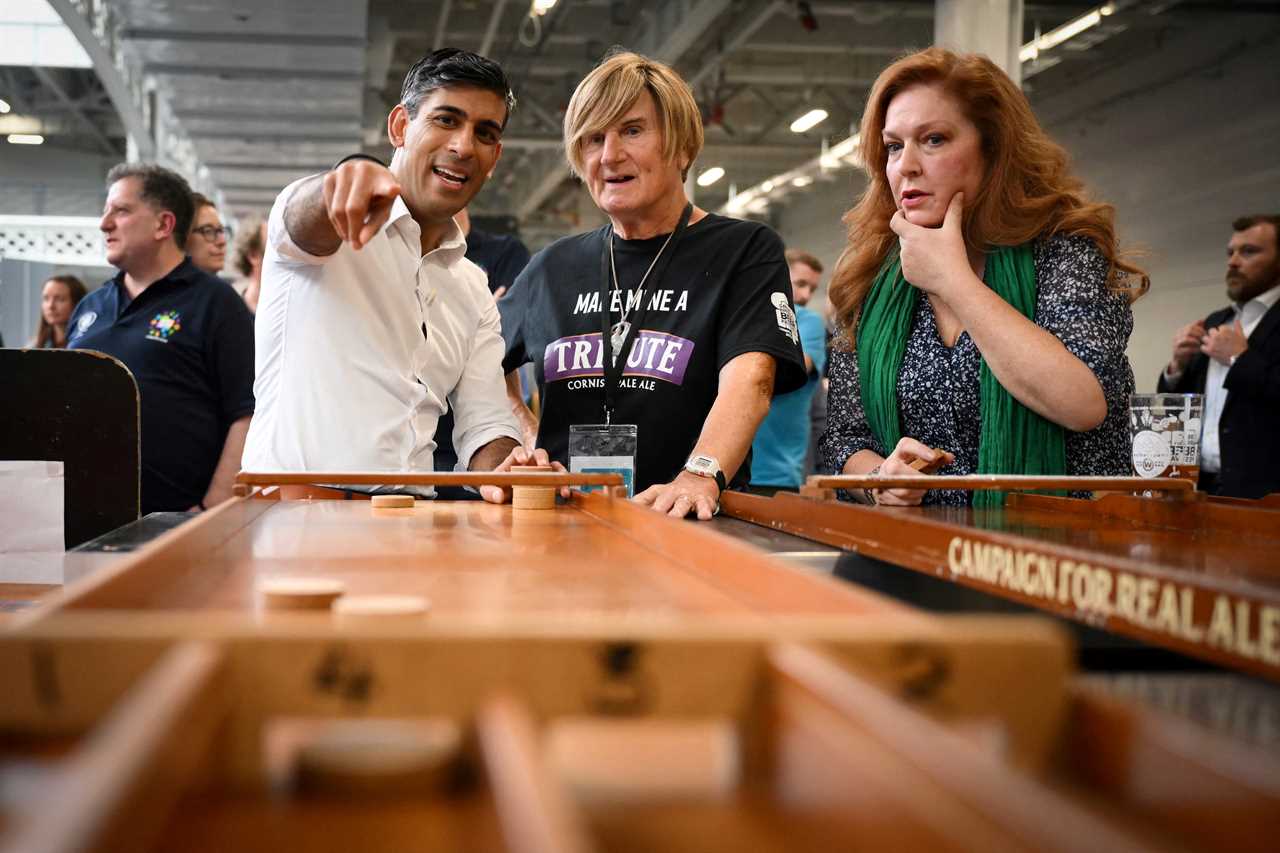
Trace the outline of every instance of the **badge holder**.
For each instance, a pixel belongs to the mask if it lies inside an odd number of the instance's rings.
[[[628,498],[634,497],[634,477],[637,446],[637,426],[629,424],[588,424],[569,426],[569,468],[571,473],[616,473],[622,475]],[[604,486],[577,486],[583,492],[604,491]]]

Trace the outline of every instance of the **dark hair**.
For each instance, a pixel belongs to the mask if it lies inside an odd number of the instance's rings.
[[[87,292],[85,284],[77,276],[66,274],[51,276],[42,284],[42,288],[50,282],[56,282],[64,285],[68,288],[71,299],[71,307],[74,308]],[[47,323],[41,310],[37,332],[31,344],[31,348],[45,348],[55,345],[53,327]]]
[[[517,102],[505,72],[498,64],[477,54],[456,48],[441,48],[426,55],[411,67],[404,78],[400,101],[406,107],[410,120],[415,117],[421,101],[435,89],[454,85],[471,86],[492,92],[504,100],[508,111],[503,126]]]
[[[234,266],[244,276],[249,276],[252,272],[251,256],[255,255],[262,256],[265,250],[265,245],[262,233],[262,225],[264,221],[260,216],[255,215],[247,218],[239,224],[234,241]]]
[[[788,264],[800,263],[809,267],[817,273],[822,273],[824,268],[820,260],[813,255],[802,250],[794,249],[789,249],[785,251],[785,258]]]
[[[199,192],[192,192],[193,212],[193,217],[203,207],[213,207],[216,211],[217,207],[212,200],[205,195]]]
[[[1243,231],[1261,224],[1270,224],[1273,228],[1273,236],[1277,244],[1277,248],[1280,248],[1280,214],[1254,214],[1239,217],[1232,222],[1233,231]]]
[[[108,187],[120,180],[136,177],[141,182],[140,197],[156,210],[170,212],[176,217],[172,237],[179,248],[184,248],[193,221],[196,208],[190,186],[181,175],[153,163],[122,163],[113,167],[108,173],[106,182]]]

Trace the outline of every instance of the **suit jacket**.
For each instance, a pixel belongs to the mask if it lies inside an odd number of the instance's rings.
[[[1280,402],[1280,302],[1263,316],[1248,338],[1248,349],[1238,357],[1226,375],[1225,386],[1228,394],[1219,423],[1219,440],[1221,463],[1217,494],[1234,497],[1259,498],[1273,492],[1280,492]],[[1209,357],[1198,353],[1176,383],[1166,383],[1162,372],[1157,388],[1160,392],[1183,393],[1204,393],[1209,365]],[[1234,320],[1234,311],[1229,307],[1210,314],[1204,321],[1206,330]]]

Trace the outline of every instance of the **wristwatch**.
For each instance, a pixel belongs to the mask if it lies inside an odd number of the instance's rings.
[[[876,506],[878,502],[873,491],[867,488],[851,489],[850,494],[856,502],[866,505],[872,506]],[[865,474],[867,476],[876,476],[880,474],[881,464],[878,464]]]
[[[726,480],[718,462],[715,458],[704,454],[695,454],[689,458],[683,466],[683,470],[700,477],[714,479],[720,492],[724,491],[727,485]]]

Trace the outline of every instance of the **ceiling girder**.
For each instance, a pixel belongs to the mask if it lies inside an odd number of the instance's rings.
[[[632,31],[624,42],[638,52],[671,65],[677,65],[684,55],[731,5],[730,0],[661,0],[645,4]]]
[[[495,0],[494,4],[485,33],[478,52],[482,56],[488,57],[492,50],[493,45],[507,0]]]
[[[706,60],[686,79],[692,89],[703,80],[720,67],[722,62],[731,54],[740,48],[766,23],[788,5],[780,0],[756,3],[753,11],[744,13],[747,18],[727,35],[714,55]]]
[[[672,65],[677,64],[685,54],[731,6],[730,0],[664,0],[660,3],[646,4],[632,30],[632,35],[624,42],[637,51]],[[514,192],[513,196],[520,200],[516,213],[519,220],[525,220],[552,195],[569,175],[561,154],[556,154],[558,165],[550,167],[530,184],[521,184],[530,188],[527,193]]]
[[[308,34],[275,32],[229,31],[222,32],[193,30],[189,31],[149,28],[122,27],[117,32],[117,38],[128,41],[148,41],[211,44],[285,46],[328,47],[365,47],[366,39],[357,37],[332,34]]]
[[[116,147],[97,125],[64,90],[49,70],[40,66],[32,66],[32,70],[43,85],[47,87],[71,114],[78,124],[85,128],[100,146],[104,152],[112,156],[119,156],[121,152]]]
[[[432,45],[432,50],[438,50],[445,46],[446,34],[453,4],[453,0],[443,0],[436,24]]]
[[[59,16],[89,57],[125,128],[127,136],[140,159],[155,159],[156,146],[148,127],[140,100],[136,98],[122,70],[123,63],[117,64],[117,56],[98,39],[93,22],[72,0],[47,0],[48,4]],[[98,9],[98,15],[104,14],[105,9]]]

